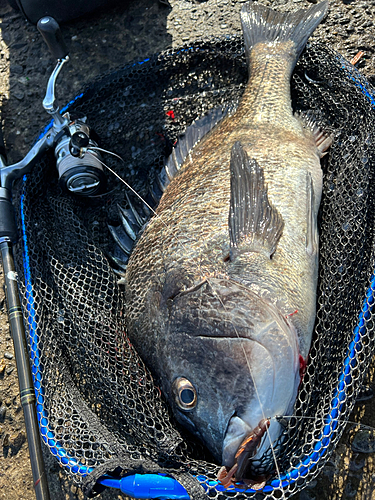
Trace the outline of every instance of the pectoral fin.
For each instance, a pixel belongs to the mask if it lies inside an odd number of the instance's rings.
[[[307,223],[306,246],[306,251],[309,255],[313,255],[317,253],[318,249],[318,235],[317,220],[316,216],[314,212],[314,190],[312,178],[310,173],[307,173],[306,181],[307,183]]]
[[[232,148],[230,164],[231,180],[231,194],[229,218],[229,228],[231,252],[232,259],[239,252],[259,252],[271,257],[275,250],[282,233],[284,225],[283,219],[276,208],[272,206],[268,198],[267,189],[264,182],[264,172],[255,159],[249,159],[240,142],[236,142]]]

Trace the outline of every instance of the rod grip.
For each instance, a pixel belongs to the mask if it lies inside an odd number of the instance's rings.
[[[0,187],[0,238],[9,238],[12,243],[16,242],[18,236],[17,231],[17,227],[15,217],[14,208],[11,201],[7,196],[3,194],[4,189]]]
[[[55,19],[49,16],[45,16],[38,21],[37,26],[38,29],[49,49],[52,55],[56,59],[61,59],[65,58],[68,54],[68,50],[65,44],[59,25]]]

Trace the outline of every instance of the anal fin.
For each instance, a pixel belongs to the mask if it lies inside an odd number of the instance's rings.
[[[255,159],[249,159],[240,142],[236,142],[232,148],[230,164],[231,182],[231,194],[229,218],[229,228],[231,252],[231,259],[235,257],[236,253],[251,252],[263,253],[270,258],[275,251],[284,227],[283,218],[276,208],[272,206],[268,198],[267,187],[264,181],[264,171]]]
[[[311,174],[307,173],[306,179],[307,187],[307,223],[306,246],[306,252],[311,256],[318,252],[318,236],[317,219],[314,213],[314,207],[315,203],[313,182]]]

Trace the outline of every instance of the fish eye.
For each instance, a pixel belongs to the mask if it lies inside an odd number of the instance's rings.
[[[194,386],[190,381],[183,377],[178,377],[173,383],[173,389],[175,400],[180,409],[187,411],[192,410],[196,406],[197,402],[197,394]]]

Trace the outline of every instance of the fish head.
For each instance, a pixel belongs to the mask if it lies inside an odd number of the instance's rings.
[[[159,376],[163,391],[169,400],[177,420],[202,440],[217,460],[229,468],[233,465],[237,451],[244,440],[256,428],[262,419],[287,414],[293,406],[300,380],[299,371],[299,351],[296,331],[272,304],[264,300],[244,286],[231,280],[208,279],[188,289],[183,290],[168,301],[168,312],[165,326],[166,336],[159,345]],[[274,418],[269,428],[272,441],[280,435],[281,427]],[[258,447],[258,451],[263,448],[262,454],[269,446],[269,442]]]

